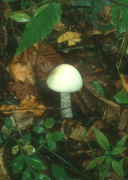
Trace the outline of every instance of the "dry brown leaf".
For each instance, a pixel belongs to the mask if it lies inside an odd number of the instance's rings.
[[[10,72],[11,77],[16,81],[19,81],[24,82],[26,78],[28,73],[26,72],[28,71],[26,66],[21,64],[22,63],[11,63],[9,67],[7,67],[7,71]]]
[[[99,16],[107,21],[111,20],[110,19],[111,11],[111,7],[109,6],[104,5],[104,11],[99,13]]]
[[[126,127],[128,123],[128,109],[124,109],[121,115],[118,129],[120,130],[124,130]]]
[[[76,32],[67,32],[59,36],[59,38],[57,40],[58,43],[62,43],[63,42],[68,41],[68,46],[72,46],[76,44],[76,43],[81,41],[81,40],[80,36],[81,38],[81,34]]]
[[[39,105],[36,99],[37,98],[31,95],[30,96],[28,95],[27,94],[21,103],[19,107],[21,109],[29,109],[29,111],[33,112],[33,115],[37,117],[41,116],[44,112],[46,109],[46,107],[44,105],[40,104]]]
[[[63,61],[61,57],[59,55],[52,47],[48,45],[43,43],[38,43],[40,44],[36,44],[29,48],[18,56],[19,57],[14,57],[14,58],[7,68],[7,70],[9,73],[12,79],[13,81],[14,79],[14,84],[11,86],[9,86],[9,90],[15,92],[15,93],[18,98],[22,98],[23,97],[27,94],[31,94],[36,95],[33,93],[28,93],[30,92],[34,92],[36,93],[34,88],[35,83],[35,79],[39,81],[39,82],[44,81],[46,80],[49,73],[52,69],[58,65],[63,63]],[[20,89],[19,87],[19,82],[20,84]],[[32,89],[33,87],[33,91]]]
[[[65,120],[62,122],[62,126],[61,131],[62,132],[68,137],[74,140],[79,141],[85,142],[85,136],[86,132],[87,132],[85,128],[76,121],[75,120],[71,120],[67,119],[69,120]],[[68,131],[68,135],[67,133]]]
[[[4,105],[3,104],[0,108],[0,112],[1,111],[5,114],[12,114],[10,113],[17,111],[15,112],[19,111],[20,113],[29,111],[30,112],[31,112],[33,116],[38,117],[40,116],[45,112],[46,108],[44,105],[38,103],[36,99],[37,98],[31,95],[29,96],[30,95],[26,95],[19,106],[13,105],[8,106]]]
[[[56,32],[57,31],[61,31],[65,29],[66,27],[60,20],[55,27]]]
[[[0,180],[10,180],[9,176],[8,176],[6,168],[5,168],[3,156],[4,154],[4,148],[1,148],[0,151]]]
[[[0,112],[1,110],[4,114],[8,114],[12,113],[12,111],[16,109],[17,106],[15,105],[5,106],[7,105],[3,105],[1,106],[0,107]]]
[[[127,81],[128,77],[126,75],[120,74],[120,75],[122,82],[123,86],[125,89],[128,94],[128,79]]]

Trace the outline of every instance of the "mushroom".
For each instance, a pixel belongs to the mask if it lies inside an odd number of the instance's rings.
[[[73,92],[79,91],[82,87],[83,83],[82,78],[79,72],[74,66],[67,64],[63,64],[59,65],[55,68],[52,70],[47,79],[47,84],[50,89],[56,92],[60,92],[61,98],[61,117],[64,118],[72,118],[73,116],[71,105],[70,93]]]

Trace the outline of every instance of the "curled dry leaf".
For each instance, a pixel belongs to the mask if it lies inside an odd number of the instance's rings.
[[[76,43],[81,41],[81,37],[80,39],[81,35],[82,34],[75,32],[67,32],[59,36],[59,38],[57,40],[58,43],[62,43],[66,41],[68,41],[68,46],[72,46],[76,44]]]

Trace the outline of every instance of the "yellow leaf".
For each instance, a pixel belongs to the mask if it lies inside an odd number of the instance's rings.
[[[76,44],[76,43],[81,41],[81,40],[80,36],[81,38],[81,34],[76,32],[67,32],[59,36],[59,38],[57,40],[58,43],[62,43],[63,42],[68,41],[68,46],[72,46]]]

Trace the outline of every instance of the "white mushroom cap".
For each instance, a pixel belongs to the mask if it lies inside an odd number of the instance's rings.
[[[62,64],[53,69],[51,73],[50,73],[48,77],[47,82],[48,87],[54,91],[59,92],[72,92],[79,91],[82,87],[83,83],[82,78],[79,72],[74,66],[67,64]]]

